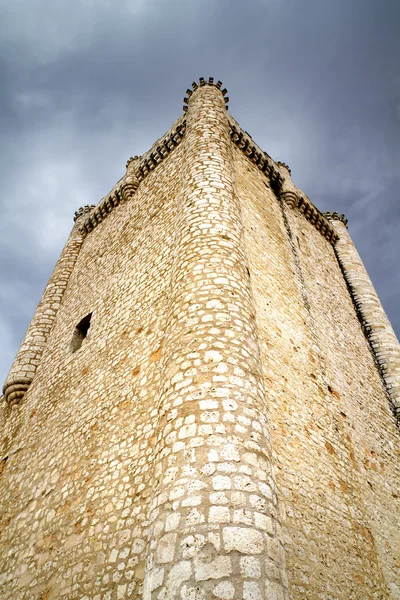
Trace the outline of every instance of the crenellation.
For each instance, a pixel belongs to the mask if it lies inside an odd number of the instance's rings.
[[[137,188],[142,180],[164,160],[168,154],[164,154],[157,149],[161,148],[159,139],[146,154],[141,157],[136,156],[129,159],[127,163],[127,174],[118,183],[118,187],[115,187],[107,198],[102,199],[97,208],[85,221],[82,225],[80,230],[82,235],[85,236],[95,228],[106,216],[112,209],[120,204],[121,200],[125,201],[132,200]],[[167,149],[168,153],[180,144],[185,131],[185,120],[181,117],[161,141],[161,143]],[[172,143],[172,148],[167,147],[169,143]]]
[[[40,362],[41,357],[54,324],[58,310],[70,277],[75,265],[83,240],[81,233],[81,225],[87,214],[92,215],[93,206],[85,206],[76,211],[74,217],[74,225],[65,246],[41,298],[33,319],[12,365],[3,388],[4,397],[9,406],[13,406],[19,403],[24,397],[32,381]]]
[[[344,214],[339,214],[336,212],[325,212],[324,211],[323,216],[330,221],[341,221],[347,228],[348,220]]]
[[[0,594],[3,600],[322,600],[400,600],[400,508],[400,437],[395,414],[400,394],[400,347],[348,233],[345,215],[322,213],[293,182],[288,164],[274,161],[227,112],[227,92],[219,80],[201,78],[186,91],[185,114],[142,156],[130,157],[123,176],[97,206],[84,206],[75,213],[74,226],[10,371],[0,403]]]
[[[291,174],[291,170],[287,164],[281,161],[276,161],[276,165],[279,167],[282,167],[286,169],[289,173],[290,176]]]
[[[289,206],[294,209],[298,208],[333,245],[337,241],[337,236],[334,230],[329,224],[327,215],[332,213],[321,213],[311,202],[293,183],[291,177],[291,171],[287,164],[280,161],[274,162],[269,156],[254,145],[251,137],[240,129],[236,122],[232,119],[231,124],[231,139],[243,151],[246,156],[260,168],[268,177],[272,186],[276,191],[278,196]]]
[[[95,207],[95,205],[87,205],[85,206],[80,208],[75,212],[74,217],[74,222],[75,222],[81,217],[92,212]]]

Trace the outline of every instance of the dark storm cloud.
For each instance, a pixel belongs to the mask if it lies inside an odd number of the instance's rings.
[[[0,82],[1,86],[0,115],[2,142],[0,173],[1,201],[0,264],[2,283],[0,290],[0,377],[3,381],[47,280],[70,229],[74,210],[81,205],[98,202],[122,175],[127,157],[145,152],[180,114],[184,92],[194,78],[211,75],[222,80],[229,90],[231,113],[268,153],[291,164],[294,180],[321,210],[342,210],[350,219],[350,231],[390,317],[399,334],[400,271],[397,258],[400,252],[398,187],[400,92],[399,46],[395,32],[400,15],[398,2],[359,0],[202,0],[134,0],[116,3],[108,0],[61,0],[51,3],[46,0],[0,0]]]

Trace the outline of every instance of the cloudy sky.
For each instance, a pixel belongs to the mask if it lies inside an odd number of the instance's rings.
[[[1,151],[0,172],[0,379],[2,384],[70,229],[74,211],[83,204],[96,204],[123,174],[127,157],[145,152],[179,117],[186,88],[199,76],[220,78],[230,93],[230,112],[270,156],[290,164],[294,180],[321,210],[337,210],[348,215],[350,231],[399,337],[400,331],[400,246],[399,161],[400,85],[399,0],[0,0],[0,97]]]

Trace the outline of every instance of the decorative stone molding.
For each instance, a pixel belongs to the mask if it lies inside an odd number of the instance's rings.
[[[91,213],[94,208],[95,210],[96,205],[86,205],[82,207],[81,207],[75,212],[73,220],[75,222],[81,217]]]
[[[80,232],[84,237],[105,219],[110,212],[123,201],[128,201],[132,199],[141,181],[163,161],[182,141],[186,127],[186,118],[182,115],[165,136],[156,142],[149,151],[141,157],[136,156],[129,159],[127,163],[128,174],[122,178],[116,188],[95,207],[80,227]]]
[[[339,214],[336,212],[328,212],[330,211],[322,213],[324,217],[330,221],[341,221],[346,227],[347,229],[348,220],[345,216],[344,214]]]
[[[276,165],[282,167],[284,167],[289,173],[291,176],[291,170],[287,164],[281,161],[276,161]]]
[[[296,193],[293,191],[287,190],[289,191],[283,192],[280,194],[280,198],[284,201],[286,205],[293,209],[298,207],[299,203],[299,199]]]
[[[58,261],[50,278],[20,347],[9,372],[3,388],[4,398],[9,406],[17,405],[25,395],[33,379],[52,330],[66,288],[80,251],[83,242],[83,238],[80,232],[80,221],[93,210],[94,206],[84,206],[76,211],[74,219],[75,223]]]
[[[311,224],[333,245],[335,244],[339,237],[335,230],[324,216],[305,196],[301,196],[299,200],[298,207],[300,211]]]
[[[228,110],[229,97],[227,95],[227,88],[221,89],[223,85],[221,81],[214,83],[214,78],[210,76],[208,80],[206,80],[202,77],[199,78],[199,83],[193,82],[192,85],[192,90],[188,89],[186,90],[187,96],[183,100],[184,104],[183,111],[187,113],[189,100],[193,93],[198,87],[202,87],[207,85],[215,87],[220,90],[224,98],[225,105],[227,110]]]
[[[290,173],[290,169],[285,163],[272,161],[274,160],[257,146],[249,135],[241,129],[237,122],[230,117],[231,137],[233,143],[241,149],[250,161],[254,163],[266,176],[279,199],[283,201],[290,207],[294,209],[298,209],[330,243],[334,244],[338,237],[328,220],[292,182],[290,176],[286,177],[280,172],[279,167],[284,168]]]
[[[255,144],[250,135],[243,131],[238,124],[231,116],[229,119],[231,140],[246,156],[250,161],[258,167],[258,169],[264,173],[271,183],[273,187],[279,188],[283,179],[283,178],[272,159],[267,153],[263,151]]]
[[[4,384],[3,389],[4,398],[8,405],[11,406],[18,404],[24,396],[30,385],[34,376],[30,377],[15,376],[15,377],[9,380]]]
[[[124,184],[120,187],[121,197],[122,195],[123,200],[127,201],[131,200],[138,187],[139,183],[139,181],[136,177],[133,181],[128,182]]]

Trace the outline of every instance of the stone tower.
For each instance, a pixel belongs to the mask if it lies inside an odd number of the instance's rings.
[[[3,600],[287,600],[400,599],[399,459],[400,346],[349,235],[344,215],[321,213],[291,179],[290,169],[261,150],[227,112],[228,97],[220,82],[202,79],[186,93],[184,113],[145,155],[128,160],[126,174],[99,204],[76,211],[75,223],[6,380],[1,408],[1,472],[0,595]]]

